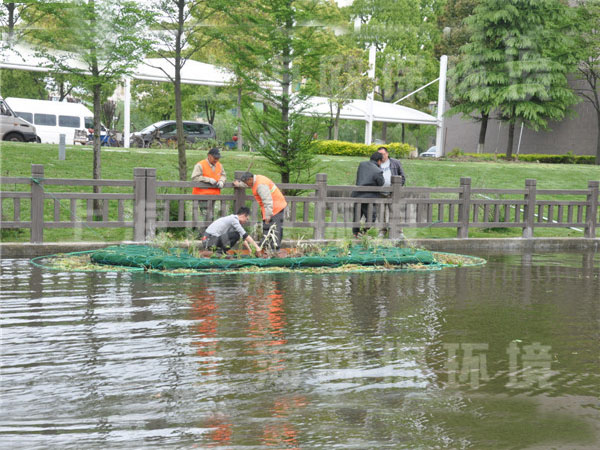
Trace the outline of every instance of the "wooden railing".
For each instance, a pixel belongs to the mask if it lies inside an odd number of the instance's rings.
[[[452,188],[402,187],[400,177],[392,177],[392,186],[386,187],[329,186],[326,174],[317,174],[315,184],[277,184],[281,189],[301,191],[302,195],[288,196],[284,226],[313,229],[313,239],[325,239],[327,229],[365,226],[387,228],[391,239],[400,237],[404,227],[456,227],[458,238],[468,238],[470,228],[521,228],[523,237],[533,237],[534,228],[580,228],[586,237],[596,237],[596,230],[600,222],[598,205],[599,181],[588,181],[588,189],[570,190],[537,190],[536,180],[527,179],[524,189],[472,189],[470,178],[461,178],[459,187]],[[243,205],[250,206],[252,223],[260,220],[260,212],[248,189],[234,188],[232,194],[210,195],[194,195],[190,193],[192,186],[207,187],[201,182],[157,181],[154,168],[134,168],[133,180],[90,180],[45,178],[43,165],[32,165],[31,177],[0,177],[0,228],[31,229],[30,242],[43,243],[44,230],[52,228],[98,228],[119,227],[132,228],[134,241],[145,241],[153,238],[158,228],[205,228],[216,218],[233,213]],[[377,218],[374,222],[361,222],[356,204],[368,204],[368,218],[375,210]],[[352,198],[351,194],[358,191],[378,192],[381,198]],[[68,192],[75,187],[89,192]],[[226,183],[225,188],[233,188],[232,183]],[[104,189],[118,192],[100,192]]]

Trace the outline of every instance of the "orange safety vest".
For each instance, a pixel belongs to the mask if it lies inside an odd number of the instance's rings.
[[[252,187],[252,192],[256,200],[261,208],[263,219],[264,219],[266,215],[264,206],[261,198],[257,191],[259,185],[266,184],[268,187],[272,196],[273,202],[273,215],[277,214],[284,209],[287,205],[287,203],[284,196],[280,190],[273,182],[273,181],[266,177],[261,175],[255,175],[254,183]]]
[[[211,168],[210,164],[207,159],[198,162],[201,164],[203,170],[202,175],[213,179],[219,182],[223,169],[221,163],[217,161],[214,170]],[[222,191],[218,188],[205,188],[193,187],[193,194],[204,195],[219,195]]]

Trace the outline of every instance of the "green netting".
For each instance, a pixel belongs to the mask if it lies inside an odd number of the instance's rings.
[[[355,246],[345,250],[337,247],[326,247],[316,255],[266,258],[258,258],[247,255],[220,257],[209,257],[203,258],[194,256],[184,249],[173,249],[165,250],[154,247],[138,245],[123,245],[110,247],[93,252],[90,256],[91,261],[97,264],[163,270],[191,269],[196,270],[223,269],[238,269],[248,267],[276,267],[297,268],[320,267],[336,267],[344,265],[383,266],[391,265],[400,266],[412,264],[429,265],[437,264],[432,253],[428,251],[394,247],[378,247],[365,249],[361,246]]]

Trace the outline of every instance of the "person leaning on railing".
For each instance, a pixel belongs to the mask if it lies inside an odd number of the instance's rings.
[[[270,230],[275,226],[274,235],[275,243],[274,247],[279,249],[281,245],[283,234],[283,227],[284,213],[287,203],[283,194],[273,181],[266,177],[261,175],[255,175],[249,172],[245,172],[241,175],[240,179],[233,182],[234,186],[238,187],[251,188],[253,194],[261,209],[263,220],[263,239],[261,247],[268,235]]]
[[[399,160],[389,157],[389,153],[386,147],[382,146],[378,148],[378,152],[382,154],[383,158],[382,162],[380,166],[383,172],[384,180],[384,187],[388,187],[391,186],[391,180],[392,176],[401,176],[402,178],[401,185],[404,186],[406,179],[405,173]],[[385,225],[390,223],[390,204],[384,204],[384,211],[383,226],[379,234],[380,237],[385,237],[389,230],[389,227]],[[390,197],[392,193],[382,193],[382,197]],[[402,233],[401,228],[398,232]]]
[[[361,162],[357,170],[356,183],[357,186],[383,186],[384,182],[383,173],[380,167],[384,156],[378,152],[374,152],[371,156],[369,161]],[[353,223],[358,218],[360,221],[364,216],[366,221],[375,222],[377,217],[376,208],[376,204],[372,204],[372,215],[370,219],[368,216],[369,203],[356,203],[354,206],[354,214]],[[381,196],[379,192],[352,191],[351,196],[355,198],[377,198]],[[366,232],[370,228],[353,227],[352,231],[355,238],[361,233]]]
[[[213,148],[209,150],[206,159],[199,161],[195,166],[191,178],[194,182],[204,182],[212,185],[213,187],[207,188],[193,187],[193,194],[202,195],[218,195],[220,194],[226,180],[226,174],[224,169],[220,162],[221,154],[218,148]]]

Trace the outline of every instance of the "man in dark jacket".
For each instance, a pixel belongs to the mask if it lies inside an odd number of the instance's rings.
[[[378,152],[382,154],[383,158],[381,165],[384,177],[384,186],[391,186],[391,176],[401,176],[402,180],[401,185],[404,186],[406,181],[406,177],[401,164],[399,160],[390,158],[386,147],[383,146],[378,148]],[[390,205],[386,204],[384,207],[384,216],[383,220],[384,224],[389,224],[390,218]],[[390,228],[384,225],[379,234],[380,237],[385,237]],[[390,193],[385,193],[381,196],[390,196]],[[399,233],[403,233],[401,229]]]
[[[374,152],[371,156],[369,161],[361,162],[357,170],[356,186],[384,186],[384,181],[383,172],[380,167],[384,156],[378,152]],[[364,217],[369,222],[368,213],[369,203],[358,203],[354,205],[354,217],[353,221],[356,221],[357,216],[360,221]],[[358,198],[375,198],[380,197],[380,192],[362,192],[354,191],[351,197]],[[353,227],[353,233],[356,238],[361,231],[365,231],[369,228],[361,230],[360,227]],[[372,204],[372,222],[376,221],[376,204]],[[360,215],[357,214],[360,208]]]

